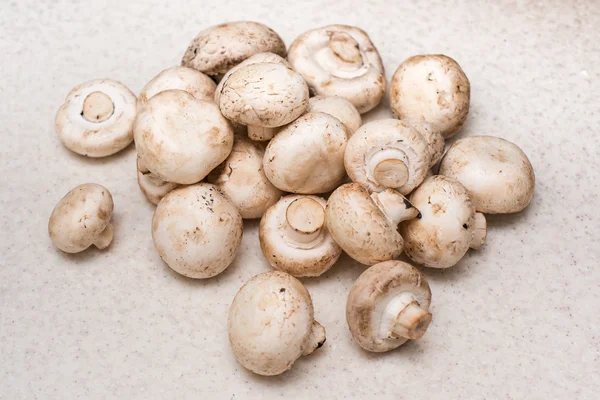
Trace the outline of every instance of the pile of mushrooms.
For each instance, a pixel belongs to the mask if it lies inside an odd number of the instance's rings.
[[[493,136],[471,136],[455,141],[444,154],[446,140],[457,134],[468,116],[471,85],[459,63],[444,55],[420,55],[407,58],[395,71],[389,89],[391,118],[362,123],[362,114],[378,106],[386,90],[384,67],[377,49],[365,31],[353,26],[330,25],[301,34],[287,50],[282,38],[267,26],[250,20],[221,24],[198,33],[185,52],[181,64],[164,70],[151,79],[136,97],[125,85],[110,79],[92,80],[74,87],[56,114],[56,134],[69,150],[87,157],[113,156],[135,140],[137,180],[142,193],[157,206],[149,223],[156,252],[173,271],[192,279],[208,279],[221,273],[234,262],[241,243],[245,219],[259,219],[258,236],[266,267],[275,269],[250,278],[233,299],[228,316],[229,341],[239,364],[259,375],[278,375],[291,368],[295,361],[323,346],[326,338],[325,328],[317,322],[311,296],[299,279],[332,275],[342,252],[368,267],[352,286],[347,298],[346,317],[351,336],[365,351],[384,352],[423,337],[432,322],[431,291],[424,273],[407,262],[397,260],[403,253],[419,267],[448,268],[458,265],[469,249],[481,249],[487,238],[486,214],[516,213],[527,207],[533,196],[535,177],[530,160],[516,144]],[[116,235],[111,221],[114,205],[111,193],[103,186],[89,182],[71,189],[57,204],[48,221],[49,237],[57,248],[68,253],[81,252],[92,246],[105,250]]]

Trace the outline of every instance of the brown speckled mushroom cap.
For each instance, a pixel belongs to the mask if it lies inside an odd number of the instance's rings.
[[[445,147],[445,140],[439,131],[436,129],[429,123],[421,119],[414,120],[405,120],[404,122],[411,126],[415,129],[424,137],[428,144],[428,148],[431,159],[428,167],[431,168],[440,161],[444,153]]]

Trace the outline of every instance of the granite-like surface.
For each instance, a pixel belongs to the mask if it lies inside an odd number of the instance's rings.
[[[537,399],[594,399],[600,391],[600,245],[599,241],[600,123],[600,3],[593,1],[509,2],[439,1],[406,2],[333,0],[302,2],[237,1],[26,1],[2,1],[0,12],[0,399],[186,399],[316,398]],[[249,18],[269,24],[289,43],[307,29],[331,23],[357,24],[368,32],[379,49],[390,77],[398,63],[415,53],[444,52],[459,61],[472,83],[471,113],[462,135],[497,135],[519,144],[532,160],[537,176],[536,194],[529,209],[517,215],[489,217],[488,243],[479,251],[470,251],[460,264],[446,271],[424,270],[432,286],[434,323],[423,339],[386,354],[367,354],[353,342],[345,323],[345,298],[354,280],[365,269],[345,256],[325,277],[304,280],[313,297],[317,319],[326,327],[328,340],[322,350],[298,361],[290,372],[275,378],[258,378],[237,364],[228,345],[226,326],[227,309],[238,288],[254,274],[270,269],[258,248],[257,222],[246,223],[242,247],[234,264],[221,277],[197,282],[177,275],[162,262],[153,247],[149,227],[154,207],[142,195],[136,183],[134,146],[113,157],[97,160],[76,156],[61,145],[53,127],[54,114],[73,85],[92,78],[111,77],[124,83],[137,93],[158,71],[178,63],[189,41],[200,30],[215,23]],[[110,249],[68,256],[53,247],[46,233],[47,220],[56,202],[73,186],[93,181],[107,186],[114,196],[116,237]],[[367,118],[388,115],[385,104]]]

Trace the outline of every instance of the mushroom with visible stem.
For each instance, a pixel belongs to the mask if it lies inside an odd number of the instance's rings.
[[[74,88],[68,95],[64,103],[59,109],[56,115],[55,122],[56,130],[60,139],[67,148],[76,153],[90,157],[105,157],[116,153],[128,146],[133,140],[133,127],[136,115],[136,97],[129,89],[119,82],[107,79],[89,81],[81,84]]]
[[[341,249],[331,236],[324,224],[326,202],[322,197],[299,195],[290,195],[282,198],[266,212],[261,221],[259,229],[259,236],[262,252],[269,262],[274,268],[288,273],[296,277],[312,277],[319,276],[331,268],[341,255]]]
[[[171,191],[180,186],[179,184],[165,181],[157,177],[140,163],[140,159],[138,154],[137,161],[137,178],[139,187],[148,200],[157,206],[162,198]]]
[[[420,213],[404,196],[392,189],[388,189],[378,193],[369,194],[368,190],[362,185],[355,183],[349,183],[341,186],[332,193],[328,200],[325,215],[326,226],[333,238],[348,255],[362,264],[371,265],[396,258],[402,253],[404,240],[398,231],[398,224],[403,221],[419,217]]]
[[[280,271],[273,271],[258,274],[244,284],[235,297],[230,307],[228,317],[228,329],[230,345],[236,358],[244,367],[257,374],[268,376],[278,375],[288,370],[299,357],[309,355],[324,344],[326,339],[325,330],[314,318],[313,304],[309,293],[300,281],[288,274]]]
[[[66,194],[55,207],[48,222],[48,233],[53,243],[61,250],[68,253],[78,253],[93,245],[100,249],[107,248],[112,241],[114,233],[114,227],[110,222],[114,207],[113,199],[108,189],[98,184],[88,183],[77,186]]]
[[[316,96],[310,98],[307,110],[307,112],[323,112],[332,116],[340,120],[345,125],[348,130],[349,136],[352,136],[357,129],[362,125],[362,119],[360,114],[351,102],[341,97],[335,96]]]
[[[415,268],[407,263],[399,261],[386,261],[370,267],[360,275],[354,284],[347,299],[346,312],[346,318],[352,335],[359,345],[366,350],[374,352],[384,352],[397,348],[409,340],[419,339],[425,334],[432,320],[432,316],[429,310],[431,295],[429,284],[423,275]]]

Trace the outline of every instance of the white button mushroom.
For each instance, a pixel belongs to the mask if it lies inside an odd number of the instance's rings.
[[[242,239],[242,219],[237,209],[215,185],[204,183],[198,184],[176,189],[167,194],[161,201],[155,211],[152,223],[152,235],[155,247],[161,257],[173,270],[187,277],[199,279],[210,278],[224,271],[234,259]]]
[[[309,99],[309,104],[306,112],[323,112],[332,116],[340,120],[347,128],[350,136],[362,125],[361,115],[351,102],[341,97],[335,96],[316,96]]]
[[[306,113],[279,132],[271,141],[266,149],[263,163],[266,176],[275,186],[284,191],[302,194],[316,194],[331,191],[339,185],[345,176],[344,157],[348,133],[346,127],[336,118],[321,112]]]
[[[50,217],[48,225],[48,233],[53,243],[61,250],[68,253],[77,253],[89,248],[92,244],[101,249],[105,248],[112,242],[114,229],[110,221],[113,212],[114,204],[110,192],[103,186],[96,184],[89,183],[77,186],[66,194],[55,207]]]
[[[266,212],[261,221],[259,232],[260,243],[263,254],[274,268],[288,273],[297,277],[310,277],[319,276],[331,268],[340,256],[342,250],[333,239],[324,224],[326,200],[316,196],[290,195],[282,198]]]
[[[386,84],[383,65],[378,52],[366,32],[358,28],[345,25],[330,25],[324,27],[311,30],[298,37],[292,44],[288,53],[288,59],[294,69],[304,77],[313,92],[319,95],[343,97],[352,103],[360,113],[364,113],[372,109],[379,104],[385,92]]]
[[[81,84],[74,88],[68,95],[65,102],[58,110],[55,121],[56,131],[63,144],[72,151],[85,156],[94,157],[105,157],[116,153],[128,146],[133,140],[133,126],[136,115],[136,97],[129,89],[119,82],[107,79],[89,81]]]
[[[226,159],[233,147],[233,130],[230,123],[221,114],[214,102],[197,99],[187,92],[179,90],[168,90],[159,93],[148,100],[145,106],[139,113],[136,119],[134,132],[136,145],[141,163],[157,177],[165,181],[183,184],[192,184],[204,179],[208,173]]]
[[[269,52],[285,57],[286,49],[284,42],[274,30],[260,23],[249,21],[237,21],[214,26],[200,32],[192,41],[185,53],[182,60],[182,66],[190,67],[200,71],[216,79],[222,77],[228,70],[256,53]]]
[[[137,174],[138,184],[141,190],[148,200],[154,204],[157,206],[162,198],[171,191],[180,186],[179,184],[165,181],[157,177],[140,163],[139,154],[137,160]]]
[[[403,245],[403,239],[398,230],[398,224],[402,221],[414,218],[419,216],[419,212],[409,201],[396,191],[388,189],[380,193],[369,194],[368,190],[358,183],[352,183],[341,186],[332,193],[328,200],[325,215],[326,226],[334,239],[348,255],[362,264],[371,265],[396,258],[402,253]]]
[[[411,126],[415,129],[424,137],[428,144],[428,147],[431,159],[429,165],[430,168],[439,162],[444,153],[445,145],[445,141],[439,130],[435,129],[432,125],[425,121],[420,119],[415,120],[405,120],[404,122]]]
[[[325,343],[325,329],[314,318],[314,311],[310,295],[300,281],[288,274],[278,271],[272,271],[257,275],[243,285],[235,297],[229,311],[228,318],[229,339],[234,355],[244,367],[255,373],[267,376],[278,375],[288,370],[299,357],[310,354]]]
[[[353,181],[365,185],[369,190],[378,192],[388,188],[393,188],[404,194],[408,194],[423,181],[429,168],[431,159],[426,139],[412,126],[402,121],[394,119],[385,119],[370,122],[362,126],[350,139],[346,148],[345,159],[345,165],[348,175]]]
[[[484,215],[476,212],[467,191],[458,181],[447,177],[438,175],[426,179],[410,196],[411,203],[419,209],[422,217],[401,223],[400,231],[405,241],[404,246],[404,251],[413,261],[427,267],[436,268],[447,268],[456,265],[470,248],[479,248],[484,244],[486,235],[486,221]]]
[[[431,298],[430,286],[424,276],[415,268],[408,263],[397,261],[387,261],[374,265],[363,272],[354,284],[347,299],[346,312],[347,321],[352,335],[359,345],[366,350],[374,352],[385,352],[399,347],[410,339],[419,339],[424,335],[432,319],[429,309]]]
[[[266,177],[263,170],[264,147],[260,144],[252,141],[245,137],[238,135],[235,139],[232,151],[225,161],[208,175],[208,181],[218,186],[223,192],[235,205],[244,219],[260,218],[269,207],[277,202],[284,193],[275,187]]]
[[[392,113],[399,119],[423,119],[428,122],[446,138],[453,136],[460,129],[467,117],[470,100],[470,84],[464,72],[455,60],[444,55],[421,55],[411,57],[403,62],[394,73],[390,86],[390,105]]]
[[[516,144],[500,138],[488,136],[478,136],[460,139],[452,145],[440,165],[440,174],[456,179],[466,187],[477,211],[485,213],[498,214],[519,212],[528,206],[533,196],[535,183],[535,177],[532,165],[526,155]]]

